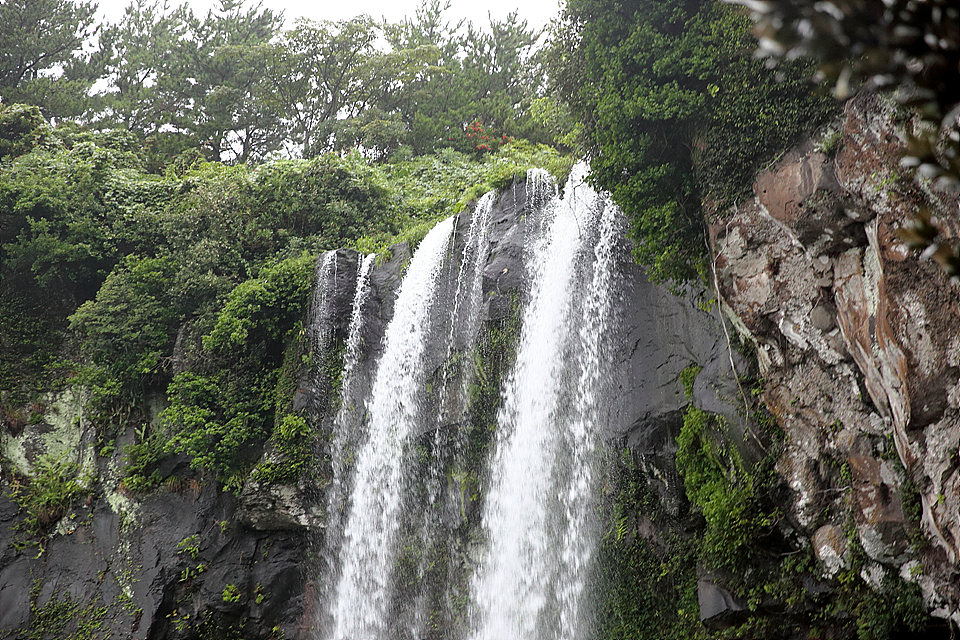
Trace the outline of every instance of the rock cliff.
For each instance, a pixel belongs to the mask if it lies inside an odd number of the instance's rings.
[[[899,165],[910,121],[875,95],[864,94],[847,103],[841,121],[790,151],[755,179],[752,196],[710,226],[717,290],[725,311],[742,336],[755,344],[764,387],[762,398],[785,433],[786,449],[777,466],[791,488],[787,512],[812,543],[825,574],[832,575],[856,562],[856,545],[867,555],[860,574],[876,588],[887,573],[918,583],[933,614],[960,622],[957,574],[960,418],[960,332],[960,294],[936,266],[907,253],[896,234],[921,208],[927,208],[951,237],[957,237],[958,196],[904,179]]]

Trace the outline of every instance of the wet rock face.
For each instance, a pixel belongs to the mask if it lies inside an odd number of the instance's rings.
[[[946,603],[959,601],[952,575],[960,552],[960,463],[957,452],[960,441],[960,293],[933,264],[916,260],[898,242],[896,232],[920,206],[928,206],[945,220],[956,221],[957,195],[938,193],[901,179],[899,160],[906,136],[891,111],[874,96],[863,95],[848,103],[840,128],[840,150],[834,158],[821,151],[820,139],[801,144],[756,180],[753,197],[710,228],[723,304],[741,332],[755,342],[766,387],[763,398],[786,432],[788,450],[778,465],[793,490],[792,516],[810,537],[828,573],[835,572],[845,561],[845,546],[836,534],[846,516],[839,496],[848,490],[859,541],[872,561],[900,568],[918,553],[907,542],[907,529],[915,526],[904,514],[904,485],[909,477],[923,502],[923,532],[937,547],[920,559],[930,580],[920,581],[928,601],[944,615],[956,614]],[[955,221],[946,228],[956,238]]]
[[[141,506],[143,517],[138,523],[116,513],[105,500],[80,505],[65,516],[73,525],[49,540],[40,552],[36,546],[17,554],[13,546],[17,507],[5,496],[0,499],[0,546],[0,627],[5,638],[35,637],[68,637],[80,625],[95,630],[95,637],[130,638],[194,638],[199,629],[192,622],[202,610],[208,623],[219,622],[251,637],[267,637],[272,628],[283,629],[287,637],[296,637],[302,605],[303,578],[300,568],[307,540],[303,532],[258,532],[239,525],[235,499],[214,486],[188,481],[172,490],[163,490],[145,499]],[[71,612],[63,628],[54,623],[56,610]]]

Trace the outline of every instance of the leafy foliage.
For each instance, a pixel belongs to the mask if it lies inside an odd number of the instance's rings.
[[[206,373],[182,372],[175,377],[168,390],[170,405],[162,414],[161,419],[166,428],[173,432],[168,449],[188,453],[194,467],[211,470],[224,480],[248,470],[259,455],[259,448],[273,430],[276,391],[284,344],[296,323],[305,311],[312,282],[314,259],[307,253],[264,269],[259,277],[240,284],[231,294],[212,329],[203,339],[203,348],[207,356]]]
[[[101,392],[94,403],[99,411],[110,411],[111,405],[128,404],[142,396],[142,385],[147,384],[160,373],[163,357],[172,350],[172,341],[183,318],[182,305],[170,295],[169,284],[176,274],[176,264],[172,258],[144,258],[129,255],[109,275],[99,290],[95,299],[85,302],[70,318],[71,328],[83,335],[81,353],[115,383],[107,385],[99,384]],[[107,388],[116,391],[115,396],[107,392]]]
[[[36,474],[32,478],[13,484],[11,495],[16,501],[25,517],[17,526],[18,531],[25,535],[28,541],[42,540],[84,490],[76,480],[77,472],[77,465],[71,462],[49,458],[43,458],[37,463]]]
[[[40,586],[38,582],[30,592],[30,605],[31,619],[25,638],[29,640],[45,640],[52,638],[67,640],[101,640],[107,631],[105,624],[109,610],[97,597],[85,602],[76,599],[69,593],[54,592],[43,606],[38,604]]]
[[[326,155],[307,161],[289,161],[272,163],[259,168],[253,188],[258,208],[267,213],[261,223],[267,228],[282,229],[285,234],[307,237],[318,236],[321,247],[332,248],[381,228],[390,228],[393,199],[383,178],[357,154],[349,154],[344,157]]]
[[[706,523],[706,529],[703,550],[707,560],[719,569],[734,569],[744,564],[745,557],[755,539],[774,523],[770,513],[764,513],[757,498],[756,478],[745,468],[735,451],[723,453],[716,443],[722,436],[716,432],[717,418],[691,405],[685,412],[683,426],[678,437],[677,468],[683,479],[688,498],[700,511]]]
[[[774,75],[751,57],[747,48],[748,22],[741,13],[719,2],[614,2],[610,0],[569,0],[561,22],[554,30],[549,59],[553,89],[582,127],[580,145],[591,159],[591,180],[609,192],[631,218],[636,258],[648,267],[648,274],[657,281],[693,279],[705,271],[701,200],[724,201],[741,190],[760,160],[816,122],[823,109],[791,67],[781,71],[790,81],[777,86]]]
[[[448,146],[464,152],[488,153],[506,139],[522,137],[545,143],[549,139],[542,124],[530,116],[530,106],[542,84],[535,49],[539,35],[514,13],[481,27],[462,22],[450,25],[442,16],[448,7],[437,0],[424,0],[415,17],[396,24],[379,23],[366,16],[336,22],[299,19],[290,30],[282,30],[282,16],[249,1],[225,0],[200,17],[185,3],[178,5],[145,0],[130,3],[118,24],[94,25],[94,3],[66,0],[12,0],[1,5],[0,95],[5,103],[21,101],[39,106],[59,118],[74,117],[102,128],[133,131],[151,170],[159,172],[191,155],[214,161],[262,162],[281,154],[306,158],[355,149],[380,162],[398,153],[424,155]],[[98,34],[97,48],[86,52],[81,45]]]
[[[536,163],[563,174],[571,162],[550,148],[517,140],[479,158],[449,150],[442,155],[375,165],[357,153],[270,162],[255,168],[190,160],[160,176],[145,173],[152,159],[129,132],[91,133],[75,127],[51,128],[29,108],[6,110],[13,124],[8,137],[18,150],[0,168],[0,268],[3,272],[2,369],[3,412],[17,425],[39,382],[80,385],[88,393],[88,413],[104,443],[123,425],[137,424],[140,440],[126,449],[126,489],[142,493],[159,485],[159,458],[178,450],[190,456],[197,468],[213,470],[223,481],[244,476],[275,429],[277,444],[290,459],[275,475],[285,481],[295,476],[311,440],[283,400],[293,393],[290,380],[302,351],[283,356],[298,341],[297,330],[312,285],[314,257],[322,250],[355,243],[377,249],[397,239],[398,230],[410,238],[489,188],[503,186]],[[161,429],[149,426],[150,404],[165,391],[170,403]]]
[[[670,524],[671,519],[651,489],[639,463],[629,450],[624,450],[612,461],[602,511],[606,529],[601,540],[598,559],[600,583],[606,585],[600,605],[598,639],[611,640],[624,638],[649,639],[690,639],[707,637],[698,617],[697,586],[697,538]],[[646,538],[640,534],[640,526],[654,522],[664,539]]]
[[[282,336],[303,313],[311,290],[314,259],[311,255],[306,253],[263,269],[258,277],[242,283],[232,291],[211,332],[204,339],[204,349],[222,357],[236,357],[237,350],[258,350],[269,351],[268,347]]]
[[[42,144],[49,136],[50,130],[38,107],[21,104],[0,105],[0,159],[7,156],[14,157],[19,156]]]
[[[82,51],[83,42],[95,33],[94,18],[96,7],[95,2],[66,0],[8,0],[0,4],[0,100],[4,103],[28,102],[44,108],[57,117],[69,117],[79,115],[86,107],[88,89],[93,85],[97,71],[94,58]]]

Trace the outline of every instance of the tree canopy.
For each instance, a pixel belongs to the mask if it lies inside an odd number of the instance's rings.
[[[89,108],[87,94],[97,77],[96,66],[99,60],[99,54],[89,54],[83,51],[83,43],[97,33],[98,27],[93,23],[97,4],[92,1],[52,0],[7,0],[0,4],[0,101],[9,104],[19,102],[37,104],[58,117],[70,117],[79,115]]]
[[[44,116],[56,122],[69,120],[94,130],[127,128],[152,154],[147,167],[159,172],[183,153],[199,149],[208,161],[261,162],[271,157],[307,157],[355,149],[376,160],[386,160],[395,153],[422,155],[446,147],[477,153],[492,151],[507,138],[522,137],[538,142],[551,141],[546,129],[530,117],[529,108],[541,84],[533,52],[539,35],[514,13],[482,27],[464,22],[450,24],[443,16],[449,7],[438,0],[426,0],[414,16],[394,25],[364,16],[342,21],[301,20],[284,30],[282,16],[246,0],[222,0],[204,16],[195,15],[189,4],[172,5],[160,0],[132,0],[117,24],[95,25],[94,2],[71,0],[13,0],[0,4],[0,97],[5,104],[22,102],[39,106]]]
[[[778,77],[753,58],[748,19],[744,12],[719,2],[657,1],[569,0],[560,22],[554,29],[548,54],[552,95],[561,104],[553,112],[564,111],[580,124],[580,147],[591,160],[592,179],[609,193],[632,219],[637,258],[649,267],[650,276],[659,280],[687,280],[704,271],[703,204],[714,210],[741,190],[760,161],[822,118],[827,109],[823,100],[813,95],[800,61],[781,70]]]

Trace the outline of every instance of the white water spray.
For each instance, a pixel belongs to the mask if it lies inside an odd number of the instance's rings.
[[[439,224],[425,237],[410,264],[396,301],[394,317],[387,330],[384,353],[379,364],[368,404],[369,424],[367,440],[358,453],[351,504],[345,528],[341,554],[341,574],[331,608],[335,627],[330,637],[334,640],[378,640],[386,637],[388,607],[396,553],[395,546],[403,494],[403,464],[407,457],[404,448],[419,417],[419,393],[424,379],[424,360],[430,313],[454,221],[449,218]]]
[[[583,640],[591,629],[585,601],[598,536],[593,518],[596,442],[605,418],[604,385],[610,378],[604,337],[613,329],[620,230],[617,210],[583,183],[583,169],[577,169],[560,200],[549,174],[532,170],[526,182],[526,273],[532,289],[527,293],[514,368],[504,384],[495,442],[483,499],[483,556],[471,579],[478,509],[468,518],[469,502],[477,499],[457,483],[468,467],[469,406],[482,307],[484,268],[488,263],[494,194],[482,197],[461,240],[455,233],[456,219],[447,219],[428,234],[408,266],[383,343],[384,348],[365,403],[358,396],[367,383],[357,385],[361,327],[372,257],[360,265],[344,360],[342,403],[334,423],[334,478],[328,490],[327,555],[330,578],[321,588],[327,604],[320,625],[323,640],[401,640],[431,637],[482,640]]]
[[[550,201],[545,219],[548,229],[536,245],[528,271],[534,280],[525,313],[516,363],[504,389],[497,442],[486,498],[483,525],[488,541],[487,555],[473,580],[472,591],[477,609],[474,640],[539,640],[585,638],[584,596],[597,536],[592,518],[594,453],[603,388],[603,337],[609,328],[615,280],[613,273],[617,213],[583,183],[582,168],[569,181],[562,201]],[[582,281],[592,284],[583,301]]]

